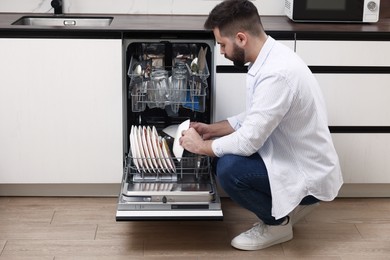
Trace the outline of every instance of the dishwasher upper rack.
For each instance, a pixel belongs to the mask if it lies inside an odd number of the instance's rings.
[[[179,179],[183,179],[185,175],[193,175],[196,179],[204,175],[209,175],[211,172],[211,161],[210,157],[206,156],[192,154],[188,156],[184,156],[180,158],[174,158],[176,157],[169,158],[165,157],[157,158],[150,158],[142,157],[144,158],[133,157],[130,153],[126,160],[126,165],[125,169],[128,175],[132,175],[133,181],[139,182],[150,181],[177,181],[179,177]],[[135,166],[134,160],[143,160],[146,162],[151,159],[160,160],[171,160],[174,164],[174,170],[165,169],[164,167],[156,167],[153,169],[142,168]]]
[[[130,79],[129,88],[129,96],[132,102],[131,108],[133,112],[143,112],[147,106],[150,108],[160,108],[164,109],[167,106],[171,106],[173,112],[177,112],[180,106],[198,112],[205,112],[206,106],[206,101],[208,86],[207,78],[211,75],[207,63],[205,63],[203,69],[196,72],[192,71],[187,61],[185,64],[186,75],[187,81],[182,85],[177,85],[172,83],[172,75],[167,81],[160,81],[165,83],[157,86],[151,82],[151,74],[156,70],[164,70],[171,75],[173,74],[172,67],[153,67],[151,61],[145,60],[139,60],[133,57],[132,56],[127,74]],[[141,73],[136,71],[138,66],[141,70]],[[145,69],[148,73],[144,72]]]
[[[140,112],[145,111],[146,107],[153,108],[161,108],[163,109],[167,106],[171,106],[173,112],[177,112],[180,106],[198,112],[205,112],[206,106],[206,100],[208,88],[208,83],[198,77],[193,77],[188,80],[188,84],[185,88],[175,89],[170,87],[162,89],[154,87],[149,79],[144,79],[140,77],[138,78],[133,78],[130,83],[129,88],[132,107],[131,105],[132,112]]]

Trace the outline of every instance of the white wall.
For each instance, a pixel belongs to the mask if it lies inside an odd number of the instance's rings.
[[[128,14],[196,14],[194,15],[202,14],[206,15],[217,4],[222,0],[64,0],[65,13],[105,13]],[[51,0],[0,0],[0,12],[24,12],[45,13],[49,13],[53,12],[50,4]],[[283,15],[284,0],[253,0],[254,3],[258,8],[260,15]]]

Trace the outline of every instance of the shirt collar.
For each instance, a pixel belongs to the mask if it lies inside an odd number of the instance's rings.
[[[255,76],[258,72],[265,61],[267,57],[275,43],[275,40],[270,36],[268,36],[268,37],[260,51],[254,63],[250,63],[248,67],[248,74],[252,76]]]

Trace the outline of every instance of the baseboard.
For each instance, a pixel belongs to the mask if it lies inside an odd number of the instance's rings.
[[[120,183],[115,184],[0,184],[0,196],[84,196],[109,197],[118,196],[120,192]]]
[[[390,184],[344,184],[341,189],[338,197],[390,197]]]

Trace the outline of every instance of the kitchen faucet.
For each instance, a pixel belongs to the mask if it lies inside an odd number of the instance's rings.
[[[63,1],[61,0],[52,0],[51,3],[51,5],[54,9],[54,13],[55,15],[59,14],[63,14]]]

